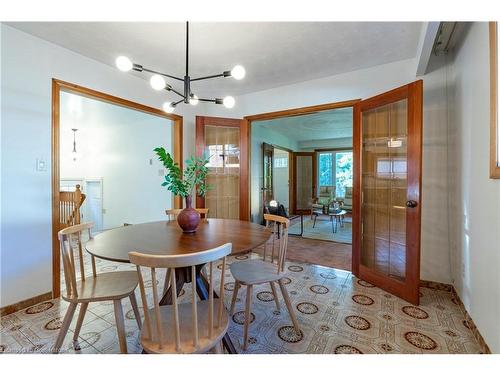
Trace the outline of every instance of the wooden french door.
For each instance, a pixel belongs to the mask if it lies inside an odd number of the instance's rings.
[[[419,305],[420,260],[421,177],[422,141],[422,80],[407,85],[359,102],[354,105],[354,140],[353,144],[354,160],[353,229],[353,272],[356,276],[404,299],[416,305]]]
[[[298,214],[310,214],[312,200],[316,193],[316,152],[293,152],[293,201],[292,203],[293,213]]]
[[[274,148],[272,145],[265,143],[262,144],[263,158],[263,171],[262,200],[262,204],[264,205],[269,203],[274,198],[273,181],[273,168],[274,152]]]
[[[196,150],[197,156],[209,157],[207,182],[212,188],[208,190],[205,197],[196,196],[196,206],[209,208],[209,217],[231,219],[249,220],[249,190],[248,167],[248,124],[247,120],[227,118],[196,116]]]

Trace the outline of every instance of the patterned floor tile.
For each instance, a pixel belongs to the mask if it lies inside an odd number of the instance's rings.
[[[249,345],[246,351],[242,351],[243,325],[243,313],[230,318],[229,335],[239,353],[303,353],[344,354],[377,353],[391,354],[404,353],[479,353],[480,349],[464,319],[464,315],[450,293],[421,287],[421,306],[414,306],[370,284],[354,277],[350,272],[302,262],[291,261],[286,263],[284,279],[301,331],[298,335],[294,328],[278,287],[280,310],[276,310],[275,302],[268,284],[254,287],[252,311],[253,319],[249,329]],[[45,353],[50,352],[58,334],[61,321],[68,306],[67,302],[60,300],[52,300],[0,318],[0,352],[30,353],[34,352]],[[73,350],[72,337],[78,311],[75,316],[61,351],[67,353],[119,353],[119,348],[112,302],[91,303],[79,337],[80,350]],[[138,353],[142,351],[137,324],[129,300],[123,300],[128,353]],[[97,265],[98,272],[134,269],[130,264],[120,264],[98,260]],[[234,281],[228,271],[225,278],[225,304],[229,308]],[[239,292],[235,312],[244,310],[246,288],[242,287]],[[190,303],[191,285],[187,284],[179,298],[180,302]],[[245,256],[229,257],[228,263],[259,257],[255,253]],[[149,283],[146,289],[148,300],[152,300],[151,278],[146,278]],[[164,272],[160,271],[157,283],[161,290],[163,286]],[[87,269],[91,269],[90,260],[86,256],[85,261]],[[216,277],[214,289],[218,290],[220,281]],[[137,291],[137,297],[142,315],[141,302]]]

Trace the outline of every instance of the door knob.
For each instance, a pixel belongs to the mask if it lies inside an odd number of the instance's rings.
[[[408,200],[406,203],[406,206],[409,208],[413,208],[417,207],[418,203],[416,201],[412,200]]]

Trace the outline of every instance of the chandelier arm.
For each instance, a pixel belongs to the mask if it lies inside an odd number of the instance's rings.
[[[229,71],[225,71],[225,72],[218,74],[206,76],[196,78],[192,79],[191,78],[191,82],[196,81],[208,79],[222,77],[226,77],[230,76],[230,72]]]
[[[173,105],[174,107],[180,103],[184,101],[184,99],[180,100],[176,102],[172,103],[172,107]]]
[[[167,91],[171,91],[183,98],[185,99],[185,96],[170,86],[169,85],[164,89]]]
[[[212,99],[202,98],[197,99],[202,102],[208,102],[217,103],[217,99]]]
[[[163,73],[146,68],[143,68],[143,71],[147,72],[164,76],[170,78],[175,79],[180,81],[184,81],[184,79],[164,73]]]

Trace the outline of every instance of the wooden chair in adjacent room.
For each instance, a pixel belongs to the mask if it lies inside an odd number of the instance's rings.
[[[251,310],[253,286],[266,283],[269,283],[275,302],[277,310],[281,310],[276,290],[275,283],[278,283],[295,330],[300,335],[300,329],[283,280],[288,238],[288,232],[290,221],[285,217],[269,214],[263,214],[267,225],[272,224],[273,238],[272,249],[269,260],[266,253],[267,249],[267,242],[264,246],[263,260],[257,259],[235,262],[230,265],[231,272],[235,280],[235,284],[230,311],[230,315],[233,315],[238,292],[240,287],[243,285],[247,287],[246,297],[243,350],[247,350],[248,340],[248,333]],[[279,237],[278,244],[278,248],[275,257],[275,246],[274,248],[275,237]]]
[[[87,231],[88,238],[92,238],[90,229],[93,227],[93,223],[84,223],[68,227],[58,232],[65,279],[66,290],[62,292],[62,298],[70,303],[62,323],[54,348],[54,352],[59,352],[72,320],[77,306],[80,305],[78,318],[73,337],[73,345],[76,351],[79,347],[78,338],[89,303],[104,301],[113,301],[120,349],[121,353],[127,353],[127,348],[124,323],[124,318],[121,300],[125,298],[130,298],[138,326],[141,327],[141,320],[134,292],[138,284],[138,279],[136,271],[122,271],[101,273],[97,274],[96,269],[95,258],[91,254],[92,276],[86,276],[84,266],[84,254],[82,236]],[[77,279],[77,270],[75,252],[78,256],[80,279]]]
[[[141,344],[144,350],[149,353],[203,353],[213,349],[218,353],[222,351],[221,340],[227,331],[229,322],[227,310],[224,305],[224,277],[226,262],[226,256],[231,253],[232,245],[228,243],[219,247],[201,252],[172,256],[151,255],[134,252],[129,253],[130,262],[136,265],[139,284],[144,311],[144,323],[141,332]],[[191,271],[191,280],[196,280],[196,266],[207,264],[207,275],[209,287],[209,296],[207,300],[198,301],[196,282],[192,282],[191,303],[185,303],[179,304],[176,293],[172,294],[172,305],[159,306],[160,297],[157,286],[157,270],[161,268],[169,268],[170,272],[170,280],[173,290],[176,291],[176,272],[186,272],[186,267]],[[153,299],[152,307],[150,309],[146,295],[143,275],[148,269],[151,275]],[[214,299],[214,286],[215,282],[214,273],[218,271],[216,262],[222,258],[219,298]]]

